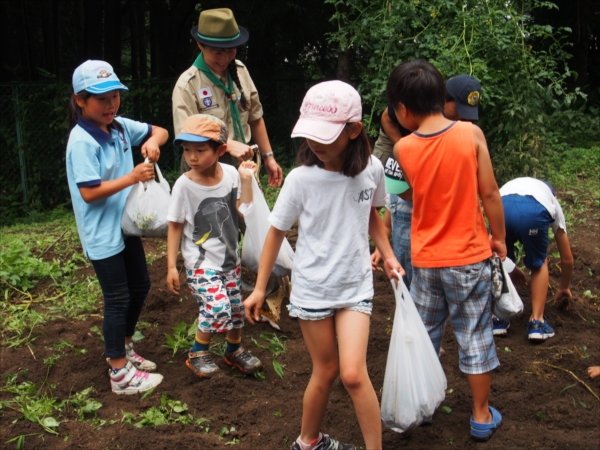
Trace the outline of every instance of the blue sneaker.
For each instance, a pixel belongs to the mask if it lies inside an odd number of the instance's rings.
[[[530,320],[528,324],[528,338],[531,340],[545,340],[549,338],[554,337],[555,333],[554,330],[548,323],[546,316],[544,316],[544,321],[534,320]]]
[[[510,320],[508,319],[502,319],[497,317],[493,317],[493,335],[496,336],[507,335],[507,331],[510,326]]]

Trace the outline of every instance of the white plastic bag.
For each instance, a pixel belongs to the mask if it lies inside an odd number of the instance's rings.
[[[167,217],[170,200],[170,188],[169,184],[163,176],[157,164],[153,164],[156,170],[156,178],[145,183],[141,182],[134,185],[127,198],[122,217],[121,225],[124,234],[130,236],[167,237],[168,224]]]
[[[399,277],[398,285],[392,280],[396,301],[396,308],[385,374],[381,404],[381,417],[384,425],[397,432],[401,433],[417,426],[432,415],[445,398],[447,382],[439,358],[413,301],[401,277]]]
[[[270,211],[263,194],[254,176],[252,179],[252,187],[253,201],[249,204],[241,204],[239,210],[244,216],[246,227],[246,231],[244,235],[241,258],[242,264],[257,273],[263,247],[270,225],[268,218]],[[279,277],[289,275],[291,272],[294,254],[293,250],[287,239],[284,239],[272,272]]]
[[[515,266],[514,262],[507,257],[504,261],[501,262],[502,284],[500,291],[500,296],[492,298],[492,311],[498,318],[507,319],[522,312],[524,307],[523,303],[509,275],[508,274],[513,271]],[[499,258],[495,256],[491,258]]]

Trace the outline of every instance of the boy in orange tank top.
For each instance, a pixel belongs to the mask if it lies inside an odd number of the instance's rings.
[[[485,138],[480,128],[468,122],[454,122],[444,117],[443,113],[446,93],[442,76],[434,66],[422,59],[404,63],[394,69],[388,81],[387,96],[401,124],[414,133],[400,140],[394,147],[394,153],[413,192],[413,212],[411,238],[411,253],[414,268],[411,293],[437,353],[449,317],[459,344],[460,369],[467,375],[473,398],[473,414],[470,420],[471,436],[477,440],[488,440],[503,421],[501,414],[488,404],[492,370],[499,366],[493,339],[491,313],[491,266],[489,259],[494,250],[503,260],[506,255],[504,216],[501,198],[494,174]],[[480,198],[492,230],[492,235],[489,239],[479,202]]]

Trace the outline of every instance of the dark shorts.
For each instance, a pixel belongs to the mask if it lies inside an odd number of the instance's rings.
[[[532,269],[540,268],[546,259],[549,240],[548,233],[550,225],[554,222],[549,212],[531,196],[509,195],[502,197],[506,228],[506,243],[509,258],[516,262],[514,253],[516,241],[522,242],[525,253],[524,263],[527,268]]]

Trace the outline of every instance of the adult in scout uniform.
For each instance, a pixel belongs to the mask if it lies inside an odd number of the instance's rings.
[[[219,161],[236,166],[241,161],[251,159],[254,154],[254,148],[249,145],[251,140],[257,145],[264,165],[268,173],[268,181],[270,186],[280,186],[282,182],[282,171],[275,159],[267,133],[263,117],[263,111],[256,88],[244,64],[235,59],[238,47],[247,42],[249,36],[246,29],[238,25],[231,10],[226,8],[201,11],[198,26],[192,28],[191,33],[201,51],[191,67],[179,77],[172,95],[173,120],[175,133],[180,131],[187,116],[200,113],[216,116],[227,124],[229,131],[229,138],[227,142],[227,152]],[[182,171],[189,168],[182,157]]]

